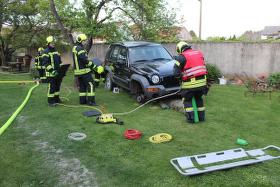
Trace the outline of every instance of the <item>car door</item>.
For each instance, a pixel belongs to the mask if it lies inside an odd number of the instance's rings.
[[[121,86],[126,88],[129,89],[130,75],[130,70],[128,64],[128,52],[126,47],[122,46],[120,46],[119,52],[117,60],[116,65],[119,71],[118,74],[118,76]]]
[[[108,57],[106,61],[107,61],[108,65],[113,66],[113,72],[114,72],[113,76],[114,82],[118,85],[122,84],[121,83],[119,79],[120,66],[117,65],[117,61],[120,47],[119,45],[114,45],[110,47],[111,49],[109,53]]]
[[[122,81],[123,69],[125,65],[125,60],[126,59],[122,60],[123,59],[120,55],[120,51],[121,47],[120,45],[114,45],[110,47],[111,49],[108,60],[107,60],[110,65],[113,66],[114,71],[113,76],[113,80],[117,85],[123,87],[127,87],[125,86],[125,82],[123,79]]]

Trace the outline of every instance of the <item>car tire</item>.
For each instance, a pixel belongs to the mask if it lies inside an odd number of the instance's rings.
[[[136,94],[136,101],[141,104],[145,103],[146,99],[144,94],[143,93],[140,93]]]
[[[138,103],[142,104],[145,103],[146,99],[146,98],[143,91],[142,86],[141,87],[140,83],[136,82],[134,82],[133,87],[134,97]]]
[[[112,91],[114,86],[116,85],[114,84],[109,73],[107,73],[104,86],[106,90]]]

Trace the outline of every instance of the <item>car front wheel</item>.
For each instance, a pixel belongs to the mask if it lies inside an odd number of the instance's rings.
[[[145,103],[146,99],[144,94],[142,93],[137,93],[136,96],[136,101],[141,104]]]

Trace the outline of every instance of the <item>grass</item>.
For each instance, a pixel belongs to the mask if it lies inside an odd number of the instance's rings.
[[[126,124],[122,126],[113,124],[109,125],[103,125],[95,123],[95,118],[86,118],[81,114],[88,109],[78,108],[78,109],[59,107],[51,108],[47,106],[46,95],[47,85],[40,85],[34,92],[28,104],[12,124],[0,138],[0,186],[69,186],[88,185],[74,177],[87,180],[93,185],[95,180],[101,186],[107,187],[116,186],[126,187],[143,186],[158,186],[162,187],[179,186],[280,186],[280,160],[270,161],[260,164],[223,171],[214,172],[200,176],[188,177],[181,176],[168,161],[173,158],[182,156],[206,153],[241,147],[235,143],[237,138],[244,138],[250,143],[242,148],[253,149],[273,145],[280,146],[280,101],[278,93],[273,93],[272,100],[268,100],[268,95],[261,95],[244,97],[245,88],[238,86],[213,86],[206,98],[207,121],[197,125],[186,124],[184,115],[173,110],[163,110],[156,104],[151,104],[146,106],[134,113],[124,116],[119,116]],[[0,121],[2,125],[24,99],[31,85],[0,84],[0,95],[1,99],[0,112]],[[124,91],[119,94],[114,94],[99,87],[97,91],[97,102],[110,112],[125,112],[138,106],[134,99]],[[73,88],[73,77],[70,73],[64,81],[62,87],[62,95],[71,99],[66,104],[78,104],[78,93]],[[174,138],[171,142],[159,144],[153,144],[148,141],[148,137],[161,132],[170,133]],[[124,139],[123,134],[126,129],[134,128],[143,131],[142,139],[133,141]],[[86,133],[87,137],[84,141],[78,142],[71,141],[66,137],[70,133],[75,131]],[[28,79],[28,75],[0,75],[0,80],[15,80]]]

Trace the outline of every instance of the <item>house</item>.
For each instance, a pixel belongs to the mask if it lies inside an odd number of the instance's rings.
[[[280,26],[266,26],[262,32],[261,33],[261,39],[271,39],[269,38],[275,39],[279,39],[280,37]]]
[[[172,33],[175,33],[175,37],[179,40],[184,41],[188,41],[192,40],[192,37],[189,31],[183,26],[175,26],[173,27],[169,30],[166,32],[167,31],[162,31],[158,34],[160,34],[162,38],[165,38],[169,36],[171,32]]]
[[[245,40],[254,41],[256,41],[261,40],[262,32],[263,31],[247,31],[243,33],[242,36]]]
[[[184,27],[177,27],[178,31],[177,29],[178,33],[177,31],[177,36],[179,40],[188,41],[192,40],[192,37],[190,33],[186,28],[187,27],[182,26]]]

